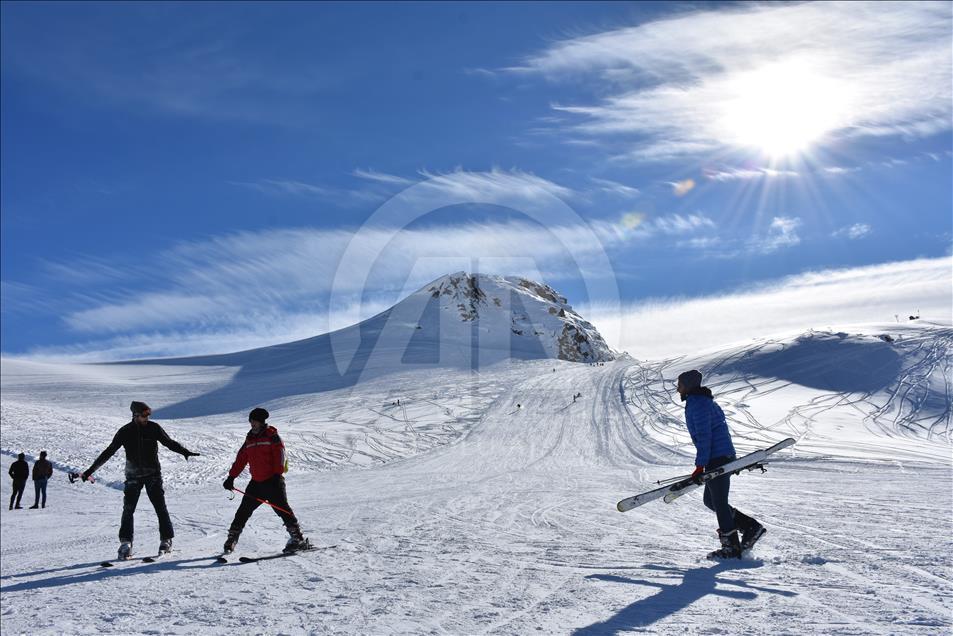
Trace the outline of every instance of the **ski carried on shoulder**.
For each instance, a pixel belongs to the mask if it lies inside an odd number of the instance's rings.
[[[621,500],[617,504],[618,512],[625,512],[651,501],[662,498],[666,503],[670,503],[682,495],[697,488],[706,482],[726,474],[736,473],[746,469],[765,468],[760,465],[769,455],[795,444],[796,440],[788,438],[768,448],[755,451],[720,467],[701,474],[698,478],[698,483],[687,477],[665,486]]]

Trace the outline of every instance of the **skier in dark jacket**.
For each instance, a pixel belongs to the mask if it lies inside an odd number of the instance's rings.
[[[165,500],[160,466],[158,458],[158,442],[187,458],[201,455],[190,451],[169,437],[162,427],[150,420],[151,410],[145,403],[134,401],[130,406],[133,416],[133,420],[118,430],[110,444],[81,476],[84,482],[121,447],[125,448],[126,459],[123,509],[119,534],[120,546],[118,552],[118,559],[128,559],[132,554],[134,527],[134,514],[143,486],[158,516],[160,535],[159,554],[170,552],[174,535],[173,528]]]
[[[13,490],[10,500],[10,509],[22,509],[20,503],[29,474],[29,466],[25,460],[25,453],[19,453],[17,461],[13,462],[9,468],[8,473],[13,482]]]
[[[53,472],[52,464],[46,459],[47,455],[47,451],[41,451],[39,459],[34,463],[32,471],[32,478],[35,490],[35,501],[31,509],[36,509],[40,507],[40,500],[42,492],[42,507],[45,508],[47,483]]]
[[[723,411],[714,401],[711,390],[702,386],[702,374],[695,369],[678,375],[677,390],[685,406],[686,424],[696,449],[695,469],[691,477],[697,481],[706,470],[713,470],[736,459],[735,451]],[[766,531],[760,523],[729,505],[730,473],[705,482],[704,505],[714,511],[718,521],[718,534],[722,548],[708,554],[708,559],[740,558],[743,551],[751,548]],[[738,528],[743,533],[739,541]]]
[[[288,471],[284,446],[275,427],[265,424],[269,414],[264,408],[255,408],[249,414],[250,429],[223,484],[226,490],[234,490],[234,479],[239,476],[248,464],[251,478],[228,532],[223,551],[227,554],[233,551],[244,527],[250,517],[263,501],[268,502],[283,522],[290,536],[283,551],[290,552],[311,548],[309,540],[303,536],[298,522],[288,502],[283,474]]]

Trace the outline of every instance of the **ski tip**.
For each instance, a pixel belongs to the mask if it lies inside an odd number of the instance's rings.
[[[105,561],[100,563],[100,566],[106,568],[112,567],[114,566],[113,562]]]
[[[215,559],[215,563],[221,563],[219,564],[228,563],[228,561],[225,556],[220,556]]]

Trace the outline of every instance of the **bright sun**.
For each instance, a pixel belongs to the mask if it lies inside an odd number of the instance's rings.
[[[845,124],[849,110],[847,95],[837,82],[814,71],[806,64],[798,62],[783,62],[768,65],[752,71],[742,73],[729,80],[724,108],[720,121],[720,136],[731,144],[759,148],[774,159],[803,153],[814,142],[825,134]]]

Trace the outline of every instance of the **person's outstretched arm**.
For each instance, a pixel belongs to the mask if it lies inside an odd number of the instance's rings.
[[[121,436],[122,428],[115,434],[111,443],[97,458],[90,467],[81,475],[84,481],[102,465],[109,460],[122,445],[122,440]]]
[[[182,455],[187,459],[192,456],[199,456],[200,453],[191,452],[179,443],[171,439],[161,426],[157,424],[155,424],[157,431],[157,440],[167,448]]]

